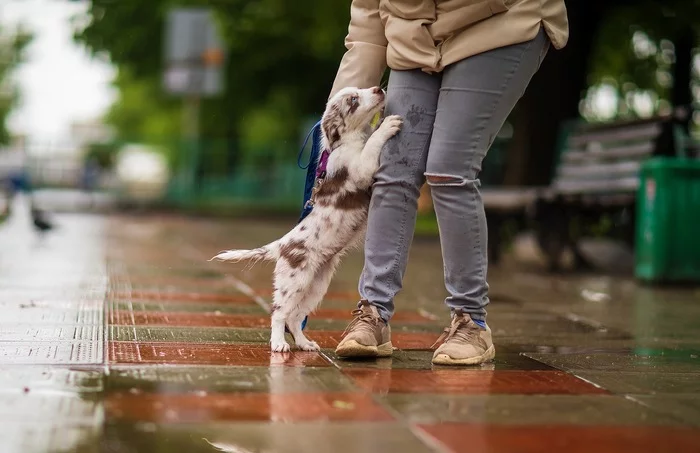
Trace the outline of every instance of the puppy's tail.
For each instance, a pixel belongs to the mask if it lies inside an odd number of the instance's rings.
[[[209,260],[228,261],[232,262],[249,261],[255,262],[264,261],[277,261],[279,258],[279,247],[278,240],[262,247],[250,250],[233,250],[223,251]]]

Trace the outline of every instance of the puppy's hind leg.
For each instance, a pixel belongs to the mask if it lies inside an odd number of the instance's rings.
[[[294,338],[296,344],[299,349],[307,351],[317,351],[320,349],[317,343],[307,338],[304,334],[301,328],[301,323],[306,315],[314,311],[320,304],[327,291],[340,259],[340,255],[337,255],[332,258],[316,272],[314,278],[299,305],[299,309],[290,314],[289,323],[288,327]]]
[[[270,343],[272,352],[286,352],[290,350],[290,347],[285,338],[285,329],[286,315],[280,308],[272,306],[274,310],[271,316],[271,332]]]
[[[312,281],[313,270],[307,267],[293,268],[289,266],[283,260],[277,263],[275,271],[275,288],[273,306],[273,312],[271,318],[271,350],[277,352],[283,352],[291,350],[285,339],[285,325],[292,327],[290,316],[299,311],[300,307],[303,302],[303,297]]]
[[[301,310],[297,310],[289,316],[288,327],[294,339],[296,345],[300,350],[307,351],[318,351],[320,348],[317,343],[307,338],[304,334],[301,328],[301,324],[303,320],[308,313],[302,312]]]

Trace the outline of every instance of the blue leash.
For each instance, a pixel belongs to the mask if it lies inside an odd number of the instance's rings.
[[[312,127],[305,139],[298,155],[297,162],[299,168],[307,170],[302,208],[302,211],[298,223],[305,219],[314,207],[308,203],[311,197],[314,186],[316,182],[318,162],[321,151],[321,120]],[[302,166],[301,160],[310,138],[312,138],[311,150],[308,162]],[[308,320],[308,315],[302,322],[301,328],[304,330]],[[285,325],[286,332],[288,331]]]

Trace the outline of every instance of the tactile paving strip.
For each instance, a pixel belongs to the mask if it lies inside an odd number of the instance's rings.
[[[56,344],[48,343],[22,342],[6,342],[0,343],[0,364],[102,364],[104,358],[102,341],[76,341],[74,342],[65,342]]]
[[[103,330],[102,326],[92,325],[76,325],[72,326],[60,325],[55,326],[15,325],[7,325],[0,324],[0,341],[31,341],[35,342],[56,341],[100,341],[104,338],[102,334]]]

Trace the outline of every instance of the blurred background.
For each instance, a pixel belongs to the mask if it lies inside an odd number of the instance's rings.
[[[0,179],[7,185],[31,187],[34,202],[49,210],[108,210],[134,206],[202,213],[235,214],[252,211],[297,214],[301,206],[305,172],[297,167],[297,155],[304,136],[321,114],[341,57],[349,16],[349,0],[225,0],[74,1],[64,0],[3,0],[0,6]],[[498,136],[480,175],[485,188],[546,187],[554,182],[566,124],[626,124],[630,121],[670,117],[682,129],[689,151],[700,130],[700,114],[693,108],[700,97],[700,54],[697,50],[700,2],[692,0],[568,0],[571,39],[564,51],[551,51],[531,85]],[[435,234],[436,228],[427,195],[421,199],[419,234]],[[602,217],[596,220],[599,229],[617,221]]]

